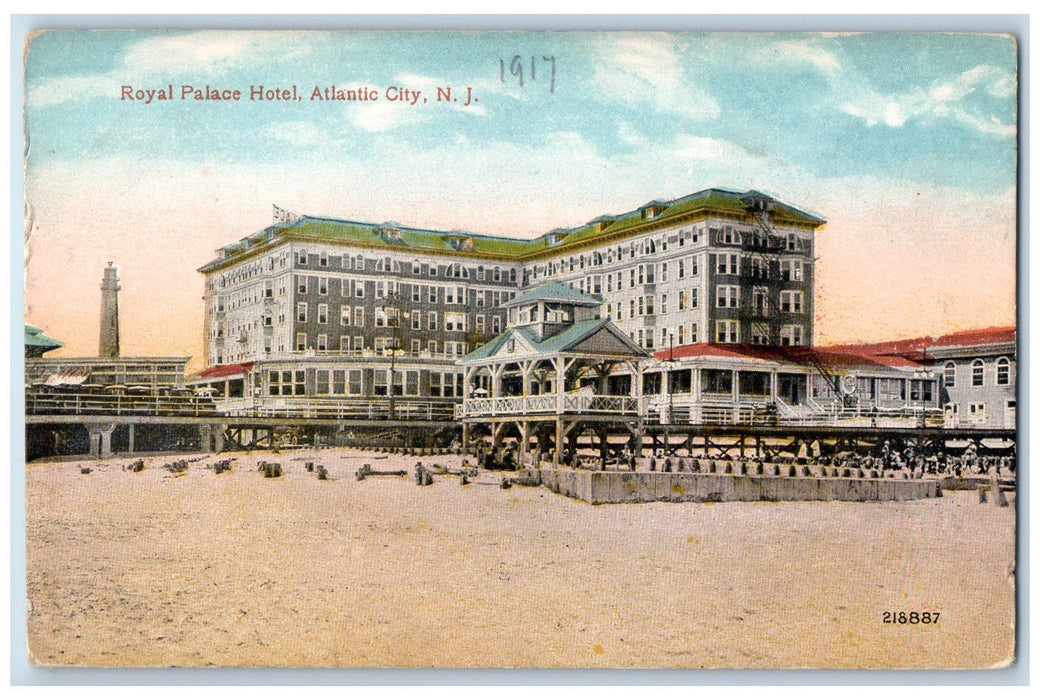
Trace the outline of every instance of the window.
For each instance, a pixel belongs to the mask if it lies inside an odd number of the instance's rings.
[[[413,339],[411,342],[411,355],[416,356],[421,352],[421,341],[417,339]]]
[[[977,359],[972,362],[971,366],[972,386],[984,386],[984,364],[981,359]]]
[[[305,250],[297,251],[297,265],[306,265],[308,261],[308,255]]]
[[[781,345],[793,345],[795,346],[802,345],[802,327],[799,325],[786,325],[781,328]]]
[[[359,327],[364,327],[364,307],[354,307],[354,326]]]
[[[740,288],[736,286],[721,285],[717,287],[717,308],[735,308],[739,307]]]
[[[783,261],[781,265],[781,278],[786,281],[803,281],[803,266],[802,261],[793,260],[791,261]]]
[[[945,387],[950,388],[955,387],[956,377],[956,364],[951,361],[944,363],[943,372],[943,383]]]
[[[739,256],[736,254],[719,254],[717,257],[717,270],[718,274],[729,274],[734,275],[739,274]]]
[[[437,312],[428,312],[427,317],[427,327],[429,331],[434,331],[438,330],[438,316]]]
[[[735,343],[739,342],[739,321],[733,320],[718,320],[716,323],[716,342],[721,343]]]
[[[421,312],[417,310],[413,310],[411,316],[411,330],[421,330]]]
[[[356,354],[360,354],[364,348],[364,338],[361,336],[355,336],[353,346],[354,351]]]
[[[350,352],[350,336],[343,335],[345,336],[340,336],[340,352],[345,353]]]
[[[328,304],[318,304],[318,317],[317,322],[320,324],[328,324]]]
[[[326,252],[320,252],[319,255],[319,266],[324,267],[328,267],[328,256]]]
[[[464,313],[454,312],[447,312],[445,315],[445,331],[466,331],[466,316]]]
[[[387,386],[388,388],[388,371],[378,370],[374,372],[374,377],[373,394],[377,396],[388,396]]]
[[[300,294],[307,294],[307,277],[303,275],[296,275],[296,279],[297,291]]]
[[[327,334],[319,334],[317,337],[317,351],[328,351],[328,339]]]
[[[364,298],[364,287],[365,285],[363,280],[353,280],[352,282],[354,289],[354,296],[357,298]]]
[[[306,350],[306,333],[296,333],[296,351],[302,351]]]
[[[969,420],[974,423],[981,424],[986,423],[985,404],[979,403],[969,404]]]
[[[307,315],[308,307],[307,303],[297,303],[297,313],[296,318],[297,322],[301,323],[305,323],[307,320]]]
[[[329,281],[327,277],[322,277],[318,279],[318,289],[319,295],[328,295],[329,291]]]
[[[359,255],[355,257],[354,266],[356,270],[364,270],[365,263],[363,255]]]
[[[347,306],[343,306],[341,309],[341,315],[340,324],[343,326],[350,326],[351,316],[351,307]]]
[[[998,385],[1005,386],[1010,384],[1010,363],[1009,359],[1005,357],[1002,357],[997,360],[996,367],[996,384]]]
[[[801,313],[803,309],[803,291],[789,291],[782,291],[780,297],[781,311],[788,313]]]

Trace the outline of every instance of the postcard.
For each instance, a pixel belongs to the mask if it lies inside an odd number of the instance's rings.
[[[1000,669],[1016,662],[1018,43],[1013,35],[975,32],[389,31],[46,30],[28,36],[24,47],[26,655],[36,667],[723,669]]]

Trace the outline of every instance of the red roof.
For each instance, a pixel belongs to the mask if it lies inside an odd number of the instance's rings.
[[[828,348],[812,348],[801,346],[771,346],[697,343],[659,351],[654,354],[655,359],[662,361],[695,357],[716,357],[746,359],[793,363],[803,365],[811,364],[817,362],[827,366],[863,367],[868,366],[901,367],[918,367],[916,362],[897,355],[875,355]]]
[[[199,376],[205,378],[218,378],[248,373],[254,365],[253,361],[244,363],[220,365],[213,366],[200,371]]]
[[[1013,326],[1008,327],[994,327],[957,332],[941,336],[934,340],[932,347],[945,347],[972,346],[1005,343],[1012,343],[1016,342],[1017,329]]]

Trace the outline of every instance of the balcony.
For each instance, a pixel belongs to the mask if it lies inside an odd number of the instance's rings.
[[[575,392],[561,397],[555,394],[549,394],[533,396],[517,396],[490,398],[472,398],[456,407],[456,418],[474,418],[504,416],[529,416],[571,414],[583,414],[638,415],[640,409],[638,400],[627,396],[601,395]]]

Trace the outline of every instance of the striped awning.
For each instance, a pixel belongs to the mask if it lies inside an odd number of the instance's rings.
[[[70,370],[50,375],[44,382],[45,386],[81,385],[88,379],[89,373]]]

